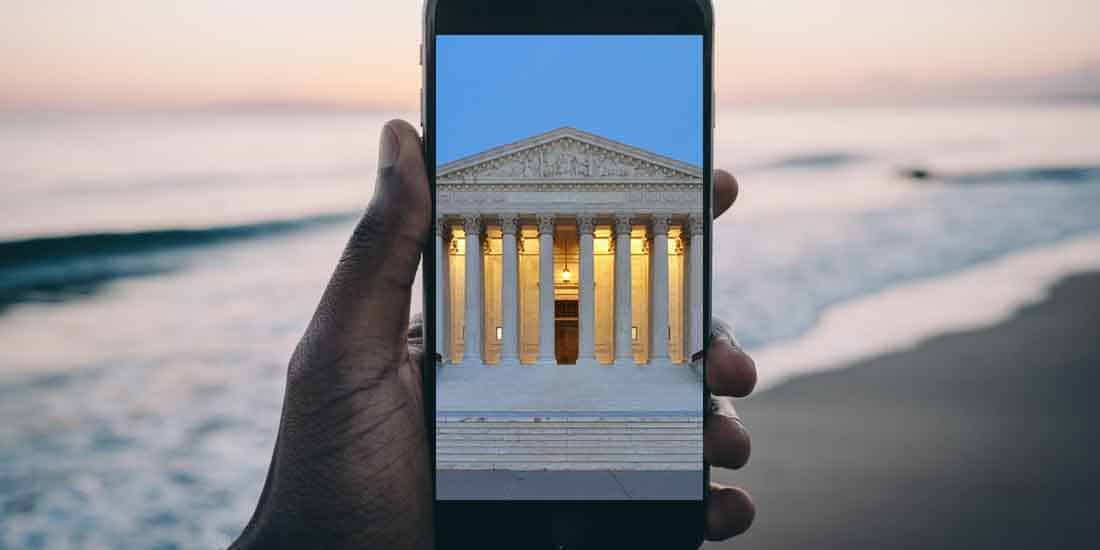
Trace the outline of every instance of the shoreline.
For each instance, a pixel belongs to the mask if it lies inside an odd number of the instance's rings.
[[[758,393],[807,374],[845,368],[851,363],[884,354],[912,348],[938,335],[993,326],[1012,317],[1020,308],[1041,302],[1060,281],[1076,274],[1100,271],[1100,233],[1094,232],[1049,244],[1024,249],[980,263],[963,270],[904,283],[827,308],[813,328],[798,337],[749,351],[758,366]]]
[[[1100,342],[1095,331],[1100,324],[1100,270],[1065,277],[1042,291],[1042,299],[1014,310],[1008,318],[988,327],[957,330],[922,340],[917,345],[855,361],[842,368],[823,370],[793,378],[741,401],[738,408],[752,432],[753,453],[749,466],[742,471],[711,470],[714,481],[745,487],[754,497],[758,511],[755,524],[745,536],[709,547],[881,549],[885,548],[1085,548],[1100,536],[1100,527],[1094,519],[1094,496],[1100,489],[1094,463],[1100,450],[1100,431],[1092,420],[1100,416],[1100,402],[1093,393],[1100,384]]]

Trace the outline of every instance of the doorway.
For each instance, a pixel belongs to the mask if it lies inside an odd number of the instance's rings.
[[[556,300],[555,305],[555,359],[558,364],[576,364],[579,350],[579,326],[578,322],[579,314],[578,300]]]

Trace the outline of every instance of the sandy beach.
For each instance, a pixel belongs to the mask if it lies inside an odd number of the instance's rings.
[[[1071,276],[1057,283],[1043,302],[1020,309],[1011,319],[986,329],[954,333],[931,338],[912,348],[861,361],[842,369],[799,377],[742,401],[739,409],[752,431],[753,457],[747,469],[737,472],[714,470],[715,480],[743,486],[753,494],[759,507],[756,522],[747,535],[711,548],[1080,548],[1100,536],[1093,498],[1100,489],[1095,453],[1100,450],[1100,434],[1094,423],[1100,412],[1100,370],[1100,272]]]

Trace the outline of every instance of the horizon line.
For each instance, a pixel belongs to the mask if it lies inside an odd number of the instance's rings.
[[[0,114],[292,114],[296,113],[333,114],[416,114],[418,110],[414,103],[341,102],[320,100],[228,100],[187,103],[167,103],[52,102],[0,103]],[[1100,104],[1100,92],[1095,93],[1009,95],[987,94],[907,94],[894,97],[856,97],[845,94],[823,94],[810,96],[792,95],[753,96],[727,99],[718,103],[717,108],[818,107],[881,107],[946,106],[1044,104],[1048,105],[1083,104]]]

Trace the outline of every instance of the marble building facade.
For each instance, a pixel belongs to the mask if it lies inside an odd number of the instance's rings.
[[[674,366],[688,364],[702,348],[704,222],[702,208],[703,179],[701,168],[572,128],[562,128],[442,165],[437,169],[437,215],[435,229],[437,316],[442,326],[435,332],[441,367],[637,366]]]

